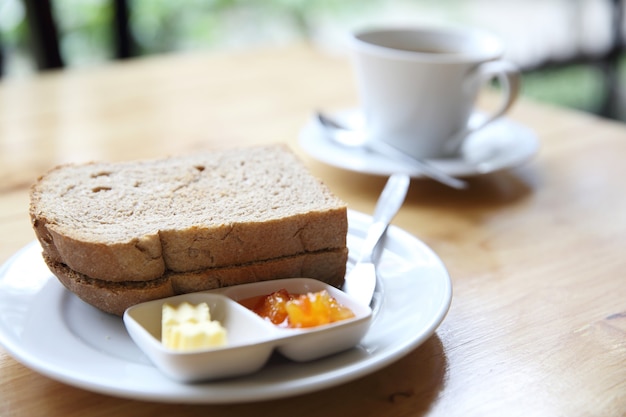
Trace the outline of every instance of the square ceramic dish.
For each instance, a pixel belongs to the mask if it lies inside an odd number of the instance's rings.
[[[176,380],[190,382],[240,376],[254,372],[262,368],[274,350],[293,361],[310,361],[349,349],[358,344],[368,330],[372,313],[370,308],[361,304],[340,290],[314,279],[302,278],[292,278],[247,284],[208,291],[181,295],[139,304],[127,309],[124,315],[124,323],[132,339],[163,373]],[[355,314],[353,318],[311,328],[297,329],[278,327],[262,318],[238,302],[247,298],[267,295],[282,289],[294,294],[303,294],[325,290],[341,304],[349,308]],[[182,352],[165,348],[161,342],[161,317],[163,304],[178,305],[186,301],[194,305],[205,302],[209,305],[212,319],[220,322],[228,331],[228,344],[224,347]]]

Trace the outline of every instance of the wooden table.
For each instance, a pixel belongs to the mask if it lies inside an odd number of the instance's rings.
[[[152,403],[110,397],[60,383],[29,370],[0,349],[0,416],[170,416],[423,416],[626,416],[626,126],[592,116],[522,101],[512,111],[511,118],[532,128],[541,140],[540,155],[525,166],[470,179],[469,191],[456,191],[427,180],[414,180],[407,201],[394,223],[420,238],[443,259],[453,280],[454,294],[451,311],[434,336],[396,363],[356,381],[314,393],[276,401],[233,405],[183,405]],[[187,151],[280,141],[289,144],[315,173],[354,210],[370,213],[386,179],[332,168],[308,157],[297,144],[298,132],[315,108],[338,109],[357,105],[349,62],[343,57],[328,55],[301,44],[280,49],[165,56],[120,63],[100,68],[48,74],[31,79],[2,81],[0,90],[0,262],[34,239],[28,217],[28,188],[38,175],[59,162],[148,158]],[[481,105],[489,105],[493,97],[487,96]]]

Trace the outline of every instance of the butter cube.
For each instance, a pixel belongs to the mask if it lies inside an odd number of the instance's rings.
[[[223,346],[227,344],[227,335],[226,330],[218,321],[212,321],[208,305],[204,303],[194,306],[188,303],[183,303],[177,307],[174,307],[164,303],[162,310],[162,342],[166,348],[178,350],[192,350]]]

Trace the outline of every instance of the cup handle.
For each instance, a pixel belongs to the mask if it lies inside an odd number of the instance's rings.
[[[517,99],[520,91],[521,81],[521,77],[519,69],[512,63],[505,61],[491,61],[478,66],[475,71],[478,80],[481,84],[485,84],[495,78],[499,81],[502,91],[502,99],[498,108],[489,115],[473,126],[469,126],[456,134],[456,138],[448,142],[449,147],[448,152],[453,153],[457,152],[466,138],[471,134],[483,128],[497,119],[503,116],[512,106]]]

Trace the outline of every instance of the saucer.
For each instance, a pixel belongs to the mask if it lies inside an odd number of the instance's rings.
[[[467,138],[463,146],[462,156],[437,159],[427,159],[429,164],[449,175],[459,177],[466,177],[484,174],[514,167],[523,164],[535,156],[539,148],[538,138],[532,130],[507,118],[501,118],[491,123],[479,131],[474,133]],[[385,176],[400,172],[404,172],[415,178],[425,177],[420,170],[402,161],[398,161],[362,148],[354,148],[337,143],[325,134],[324,129],[313,116],[300,132],[299,141],[301,146],[309,155],[322,162],[340,168],[362,173]],[[353,109],[334,113],[332,117],[351,126],[363,125],[363,115],[358,109]]]

